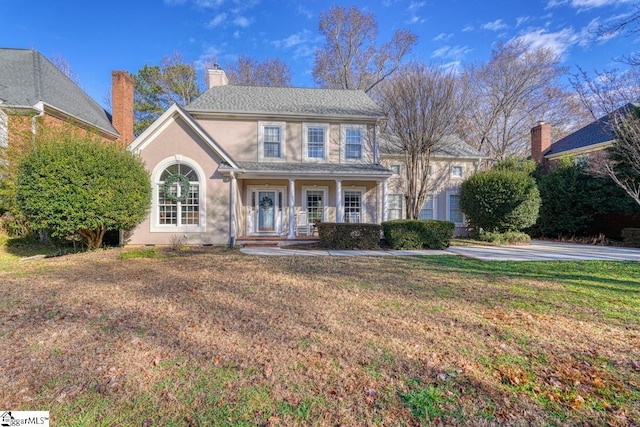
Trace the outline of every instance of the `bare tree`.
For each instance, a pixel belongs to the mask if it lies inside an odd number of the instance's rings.
[[[575,98],[560,85],[560,78],[567,70],[560,66],[560,57],[548,48],[533,48],[520,39],[506,44],[499,44],[486,64],[471,66],[465,70],[465,78],[468,83],[471,97],[474,101],[466,112],[464,119],[459,122],[459,132],[462,137],[485,154],[490,162],[502,159],[512,155],[521,156],[528,154],[529,133],[532,123],[544,119],[555,124],[564,124],[571,123],[568,118],[574,117],[578,106]],[[575,124],[583,124],[582,120]]]
[[[603,38],[607,38],[621,34],[625,34],[629,36],[633,36],[640,32],[640,3],[635,3],[631,5],[633,10],[629,13],[620,15],[618,18],[599,26],[596,33]],[[640,53],[636,52],[633,52],[620,59],[624,62],[631,65],[640,65]]]
[[[79,76],[77,74],[72,68],[69,62],[62,56],[58,55],[59,56],[53,56],[50,60],[53,65],[74,83],[79,86],[80,84]]]
[[[388,150],[403,153],[405,166],[404,173],[406,210],[408,219],[417,219],[426,197],[429,186],[429,166],[434,145],[442,141],[445,137],[454,133],[455,125],[461,112],[466,108],[465,102],[467,98],[463,91],[462,80],[452,72],[437,66],[427,66],[423,64],[413,64],[401,68],[396,75],[381,85],[379,92],[381,102],[387,117],[386,129]]]
[[[333,6],[326,12],[321,13],[319,27],[319,31],[325,39],[325,45],[316,51],[313,75],[317,84],[323,87],[347,89],[361,89],[367,92],[394,73],[400,65],[402,60],[405,56],[417,42],[417,35],[407,30],[397,30],[389,42],[383,43],[380,47],[376,46],[378,27],[373,14],[362,12],[354,6],[348,8]]]
[[[238,59],[236,63],[227,64],[226,73],[230,83],[234,85],[287,87],[291,86],[291,73],[289,65],[278,58],[266,58],[261,62],[243,54]]]
[[[628,110],[619,114],[614,114],[613,121],[613,127],[616,138],[613,144],[608,160],[605,164],[605,170],[614,182],[620,187],[640,206],[640,105],[636,104],[628,105]]]

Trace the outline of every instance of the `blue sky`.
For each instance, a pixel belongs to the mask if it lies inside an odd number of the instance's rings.
[[[615,58],[639,48],[637,38],[622,36],[599,39],[593,32],[597,25],[629,13],[633,6],[632,0],[387,0],[336,2],[289,0],[276,1],[264,0],[116,0],[97,2],[84,0],[46,1],[0,0],[0,47],[37,49],[47,57],[64,57],[78,77],[81,87],[101,104],[110,90],[111,70],[120,69],[135,73],[146,64],[155,65],[164,57],[180,51],[188,62],[200,63],[214,54],[222,66],[242,53],[260,59],[266,56],[279,57],[291,66],[294,86],[315,86],[311,75],[314,59],[313,51],[323,43],[317,31],[319,15],[333,4],[344,6],[354,5],[375,15],[379,25],[379,40],[386,41],[397,28],[407,28],[419,35],[419,42],[409,59],[439,62],[459,66],[488,59],[496,43],[522,37],[534,44],[555,49],[574,73],[579,65],[587,70],[608,68],[614,65]]]

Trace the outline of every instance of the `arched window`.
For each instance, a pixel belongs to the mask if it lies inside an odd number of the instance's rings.
[[[170,165],[162,171],[157,182],[157,187],[158,225],[163,226],[167,225],[184,226],[200,226],[200,182],[199,177],[193,167],[180,163],[176,163]]]

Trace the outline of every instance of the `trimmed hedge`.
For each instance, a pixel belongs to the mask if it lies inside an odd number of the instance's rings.
[[[625,246],[634,247],[640,247],[640,228],[623,228],[622,233],[623,242]]]
[[[336,223],[322,222],[317,225],[319,234],[320,244],[324,247],[331,249],[378,249],[382,227],[378,224],[358,223]]]
[[[528,234],[521,232],[506,232],[502,233],[490,232],[481,231],[477,237],[478,240],[492,243],[500,245],[507,244],[513,245],[516,244],[527,244],[531,242],[531,238]]]
[[[454,222],[433,220],[394,220],[383,222],[382,226],[386,240],[393,249],[437,249],[442,250],[449,246],[455,230],[455,226]]]

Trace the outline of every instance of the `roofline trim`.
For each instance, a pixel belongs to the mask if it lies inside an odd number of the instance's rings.
[[[562,157],[576,155],[585,154],[607,148],[613,144],[614,139],[607,141],[582,147],[575,148],[570,150],[562,151],[558,153],[548,154],[543,155],[543,157],[549,160],[553,160],[558,159]]]
[[[127,149],[133,152],[139,152],[143,150],[160,134],[173,122],[175,122],[177,117],[181,117],[190,128],[220,156],[225,161],[235,170],[239,169],[237,163],[217,144],[213,138],[196,123],[193,118],[182,109],[178,105],[174,103],[140,135],[133,140],[128,146]]]
[[[272,111],[249,111],[245,112],[235,111],[217,111],[194,109],[184,109],[191,114],[215,117],[219,116],[228,117],[236,117],[251,118],[260,117],[264,118],[265,116],[277,118],[281,117],[286,118],[310,118],[310,119],[319,117],[326,118],[332,118],[340,120],[378,120],[384,118],[384,115],[348,115],[311,113],[275,113]]]
[[[82,123],[86,125],[100,130],[108,134],[116,137],[120,136],[115,128],[112,130],[106,129],[98,125],[89,122],[73,114],[67,112],[43,101],[41,101],[33,107],[38,112],[44,111],[50,113],[51,111],[56,112],[64,116],[72,119]],[[41,109],[37,108],[41,105]]]

